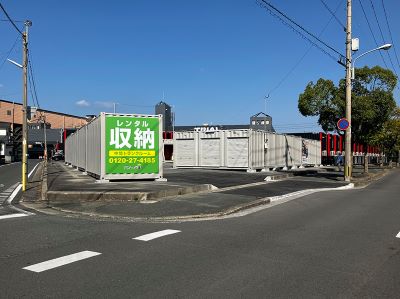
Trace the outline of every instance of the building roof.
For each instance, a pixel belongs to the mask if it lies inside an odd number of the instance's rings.
[[[49,110],[41,109],[43,108],[39,108],[36,110],[44,112],[51,113],[59,115],[72,117],[81,119],[86,120],[86,117],[78,116],[70,114],[63,113]],[[10,101],[2,99],[0,99],[0,102],[4,102],[8,103],[22,106],[22,104],[14,101]]]

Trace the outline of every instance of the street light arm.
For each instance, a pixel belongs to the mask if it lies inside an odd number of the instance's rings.
[[[352,79],[354,79],[355,67],[355,63],[357,59],[361,58],[361,57],[374,51],[381,50],[387,50],[393,45],[389,44],[386,44],[379,47],[375,48],[363,53],[360,55],[354,58],[352,62]]]
[[[13,64],[22,69],[24,67],[22,65],[10,59],[7,59],[9,62]]]
[[[355,61],[359,58],[365,55],[374,51],[381,50],[387,50],[393,45],[391,44],[387,44],[383,45],[379,47],[372,49],[360,55],[353,59],[353,66],[354,68]]]

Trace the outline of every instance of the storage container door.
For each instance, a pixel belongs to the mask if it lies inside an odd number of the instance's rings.
[[[195,166],[195,156],[196,152],[195,147],[195,143],[194,139],[178,139],[180,140],[175,140],[175,151],[174,156],[175,162],[177,167],[182,166]]]
[[[220,143],[221,142],[220,138],[209,138],[205,139],[200,139],[200,166],[208,166],[219,167],[221,166],[221,162]]]
[[[226,150],[227,154],[227,166],[230,167],[247,168],[248,166],[248,145],[249,139],[247,138],[227,138]]]

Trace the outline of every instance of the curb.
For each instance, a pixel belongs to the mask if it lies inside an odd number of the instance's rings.
[[[369,173],[367,178],[354,179],[350,181],[354,184],[355,187],[365,187],[370,184],[370,183],[380,179],[381,178],[385,176],[391,171],[395,169],[395,168],[391,169],[382,169],[384,170],[376,173]]]
[[[166,197],[182,195],[216,190],[216,187],[211,184],[205,184],[201,185],[198,185],[186,187],[173,188],[154,192],[113,192],[74,191],[46,191],[46,198],[48,202],[62,202],[75,201],[73,202],[97,201],[101,200],[106,201],[134,201],[159,200]]]
[[[87,216],[85,217],[96,218],[106,220],[116,220],[130,222],[166,222],[206,220],[213,220],[234,214],[238,212],[263,205],[270,204],[270,198],[265,198],[263,199],[259,199],[252,202],[235,206],[224,210],[219,212],[207,214],[199,214],[179,216],[153,217],[141,217],[119,216],[115,216],[106,214],[102,214],[86,212],[81,212],[73,210],[65,209],[57,207],[52,207],[46,210],[44,206],[35,209],[32,205],[28,207],[37,210],[45,214],[52,215],[57,214],[54,212],[59,212],[64,213],[68,216],[74,217]]]
[[[268,176],[261,182],[252,183],[222,188],[218,188],[211,184],[207,184],[167,189],[153,192],[123,192],[107,191],[103,192],[83,191],[47,191],[47,177],[45,173],[43,177],[42,196],[42,201],[55,202],[67,202],[72,201],[76,202],[97,201],[138,201],[157,200],[161,200],[168,197],[191,194],[205,192],[220,192],[250,187],[260,185],[279,180],[293,177],[293,174],[281,174]]]

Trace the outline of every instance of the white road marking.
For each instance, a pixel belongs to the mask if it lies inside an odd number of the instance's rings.
[[[40,163],[37,163],[35,166],[28,175],[28,179],[36,169]]]
[[[38,273],[55,268],[75,262],[85,259],[93,257],[101,254],[101,253],[90,251],[83,251],[77,253],[50,260],[40,263],[25,267],[23,269]]]
[[[14,218],[28,216],[28,214],[22,213],[15,213],[17,214],[12,214],[4,215],[0,216],[0,220],[5,219]]]
[[[167,229],[168,230],[164,230],[148,234],[144,235],[134,238],[132,239],[143,241],[148,241],[161,237],[181,232],[182,231],[177,230]]]
[[[396,236],[396,238],[400,238],[400,231]]]
[[[15,197],[18,193],[22,187],[22,184],[19,184],[14,190],[11,194],[9,198],[7,199],[7,203],[10,204],[11,204]],[[31,176],[38,166],[39,164],[38,162],[28,175],[28,179]]]
[[[19,184],[14,190],[11,194],[7,200],[7,204],[11,204],[13,200],[18,193],[22,187],[22,184]]]

